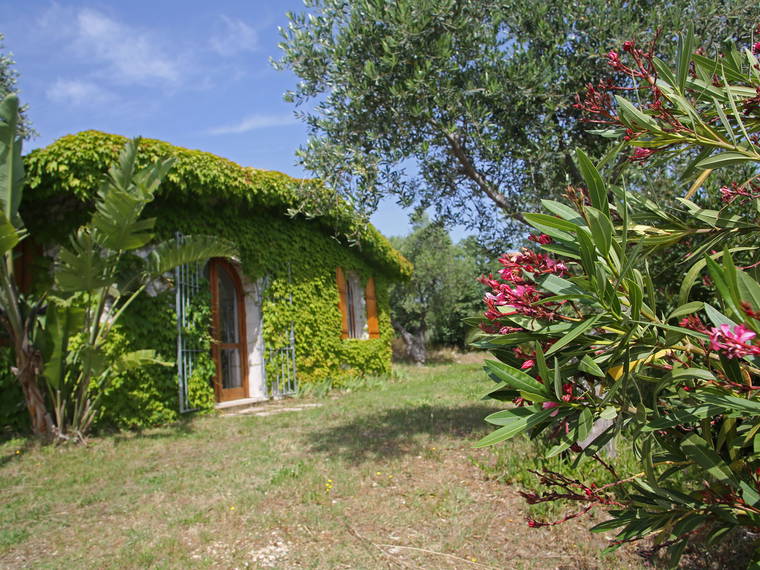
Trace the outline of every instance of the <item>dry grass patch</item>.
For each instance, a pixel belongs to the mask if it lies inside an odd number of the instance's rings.
[[[572,523],[551,529],[528,529],[525,523],[526,507],[513,488],[476,465],[495,465],[493,450],[475,450],[470,445],[489,431],[482,419],[495,405],[477,398],[489,385],[476,363],[426,367],[402,367],[399,377],[384,384],[320,400],[296,400],[292,404],[319,403],[324,405],[264,416],[198,417],[181,424],[145,432],[94,438],[88,447],[37,447],[19,439],[1,445],[0,490],[0,567],[75,568],[353,568],[638,568],[640,560],[628,550],[605,559],[598,554],[606,540],[585,532],[585,523]]]

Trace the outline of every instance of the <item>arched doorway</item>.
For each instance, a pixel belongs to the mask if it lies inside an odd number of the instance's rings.
[[[217,401],[222,402],[246,398],[248,394],[248,372],[246,340],[246,322],[244,294],[240,278],[236,269],[228,260],[216,258],[209,261],[209,279],[211,288],[213,324],[213,339],[212,352],[216,367],[216,373],[214,385]]]

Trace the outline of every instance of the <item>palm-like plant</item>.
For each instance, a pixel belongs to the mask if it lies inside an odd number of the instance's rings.
[[[155,218],[142,218],[144,207],[152,201],[163,178],[172,167],[172,158],[137,169],[138,139],[129,141],[115,164],[104,177],[90,222],[77,230],[55,258],[53,289],[38,294],[34,301],[19,292],[13,273],[13,247],[26,236],[17,210],[23,190],[23,167],[20,156],[21,140],[15,135],[19,100],[11,95],[0,104],[0,200],[2,207],[0,222],[0,252],[4,257],[0,273],[0,306],[3,324],[12,340],[17,365],[14,371],[20,381],[32,419],[33,433],[60,438],[83,438],[95,417],[99,397],[116,373],[150,363],[162,363],[150,349],[124,353],[112,361],[103,350],[109,333],[124,311],[149,283],[179,265],[205,260],[211,257],[230,257],[236,255],[235,247],[227,241],[208,236],[191,236],[154,243]],[[49,412],[39,381],[43,377],[54,413]]]

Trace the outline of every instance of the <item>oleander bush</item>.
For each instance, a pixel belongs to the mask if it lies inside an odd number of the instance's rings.
[[[542,491],[523,493],[529,504],[564,501],[574,504],[560,520],[528,520],[530,527],[554,525],[601,507],[612,517],[591,529],[598,532],[618,531],[611,548],[651,536],[650,554],[666,548],[674,566],[691,538],[699,535],[710,544],[729,536],[732,529],[755,530],[760,526],[760,301],[758,247],[760,243],[760,65],[757,58],[760,42],[743,50],[730,46],[712,58],[695,49],[693,34],[681,36],[674,70],[657,58],[653,49],[626,42],[621,53],[609,52],[611,69],[626,82],[604,81],[576,101],[602,136],[619,140],[617,150],[596,163],[579,149],[576,158],[586,186],[567,189],[565,201],[543,200],[544,213],[524,215],[538,233],[531,238],[538,247],[504,254],[498,275],[485,277],[487,313],[476,346],[489,349],[498,360],[488,361],[485,369],[496,384],[489,396],[515,404],[486,418],[498,428],[479,442],[484,447],[524,433],[548,441],[546,457],[562,455],[576,462],[597,461],[612,477],[600,484],[546,470],[537,472]],[[663,192],[682,196],[673,202],[649,200],[610,174],[621,166],[621,155],[645,177],[648,165],[686,156],[693,159],[679,180],[656,180]],[[668,270],[675,291],[669,299],[660,299],[649,268],[661,259],[661,253],[678,247],[684,251]],[[618,439],[633,449],[637,469],[622,471],[602,450]],[[718,208],[705,206],[718,200],[706,191],[708,178],[722,183]]]

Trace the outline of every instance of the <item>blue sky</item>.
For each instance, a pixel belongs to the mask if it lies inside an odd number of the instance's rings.
[[[0,32],[5,35],[4,47],[16,60],[22,102],[30,104],[29,116],[40,137],[26,143],[25,150],[46,145],[63,135],[91,128],[124,135],[157,138],[179,146],[205,150],[247,166],[281,171],[296,176],[308,176],[295,162],[294,152],[306,139],[306,129],[293,116],[293,106],[283,101],[282,94],[298,80],[292,73],[273,70],[269,59],[278,57],[279,26],[287,26],[286,12],[303,10],[301,0],[263,1],[133,0],[111,1],[0,0]],[[371,219],[385,235],[405,234],[409,228],[406,214],[389,199]]]

